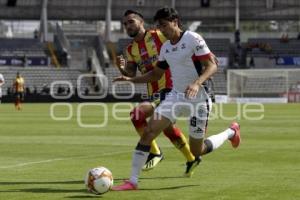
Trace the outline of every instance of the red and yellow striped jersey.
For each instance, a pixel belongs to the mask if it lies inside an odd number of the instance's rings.
[[[15,79],[15,83],[14,84],[16,93],[17,92],[24,92],[24,79],[21,77],[19,77]]]
[[[141,73],[144,74],[148,72],[153,70],[156,65],[161,47],[163,43],[167,40],[163,34],[158,30],[147,30],[143,40],[139,42],[133,41],[127,46],[126,53],[128,63],[132,63],[136,65]],[[153,82],[147,84],[148,91],[148,95],[151,96],[156,93],[166,88],[171,89],[173,84],[172,82],[170,69],[167,69],[161,79],[157,81]]]

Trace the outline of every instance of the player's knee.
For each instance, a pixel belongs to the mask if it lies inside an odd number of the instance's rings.
[[[201,155],[207,154],[213,151],[213,145],[211,141],[207,139],[205,139],[204,142],[203,149],[202,147]]]
[[[131,120],[134,126],[137,127],[141,127],[146,125],[146,116],[145,112],[137,107],[133,109],[130,113]]]

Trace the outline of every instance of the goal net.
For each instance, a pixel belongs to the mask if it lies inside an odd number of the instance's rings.
[[[293,101],[297,101],[298,95],[300,100],[300,69],[258,69],[252,70],[228,70],[227,75],[227,94],[229,99],[242,98],[278,98],[290,100],[292,98],[297,98]]]

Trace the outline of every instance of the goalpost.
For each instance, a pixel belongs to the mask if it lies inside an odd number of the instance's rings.
[[[260,100],[267,102],[286,102],[291,101],[290,99],[295,102],[300,102],[300,69],[249,69],[245,70],[227,70],[227,95],[230,101],[239,101],[243,99],[245,101],[250,101],[254,99],[259,101]]]

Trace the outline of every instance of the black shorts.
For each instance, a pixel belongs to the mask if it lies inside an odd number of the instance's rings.
[[[24,92],[16,92],[15,95],[15,97],[23,101],[24,99]]]

